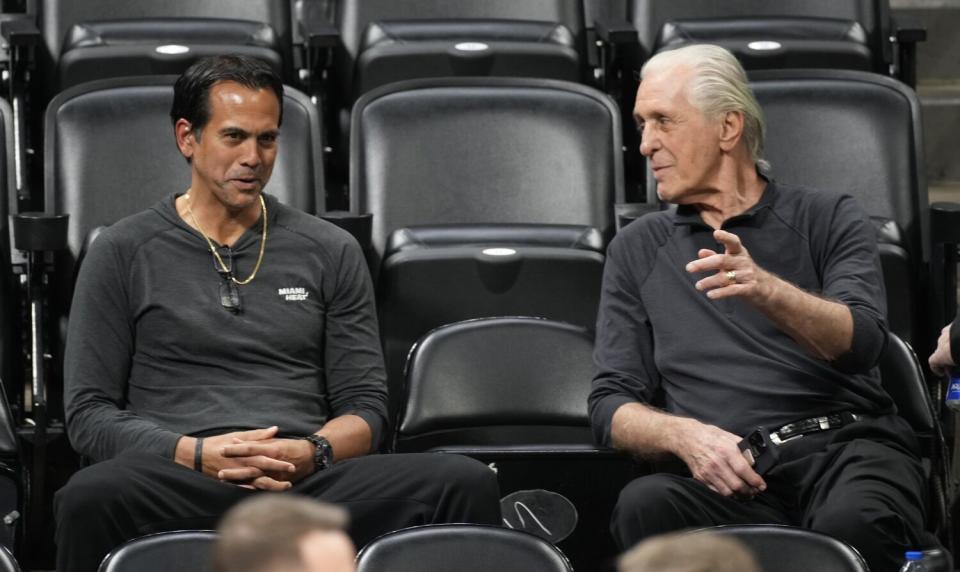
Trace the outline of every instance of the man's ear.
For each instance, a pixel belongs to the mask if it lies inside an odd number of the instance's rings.
[[[729,152],[734,149],[740,140],[743,132],[744,120],[742,112],[736,111],[727,111],[721,119],[720,140],[720,146],[723,151]]]
[[[192,158],[196,141],[195,133],[190,122],[182,118],[175,123],[175,134],[177,145],[182,155],[189,160]]]

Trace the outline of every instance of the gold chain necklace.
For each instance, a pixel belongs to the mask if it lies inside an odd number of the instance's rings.
[[[263,222],[262,225],[262,234],[258,258],[254,268],[250,275],[244,280],[239,280],[233,276],[232,270],[226,266],[219,254],[213,242],[206,234],[193,212],[191,207],[192,199],[188,190],[185,196],[188,202],[186,203],[187,211],[196,227],[207,243],[213,255],[224,273],[237,285],[245,285],[251,282],[255,277],[261,265],[264,256],[265,246],[268,234],[267,226],[267,208],[262,193],[258,196],[261,205]]]

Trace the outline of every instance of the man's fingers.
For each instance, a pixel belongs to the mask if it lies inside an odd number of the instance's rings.
[[[233,433],[233,437],[246,441],[255,441],[273,438],[278,433],[278,426],[273,426],[267,428],[244,431]]]
[[[263,476],[265,472],[255,467],[246,466],[248,467],[241,467],[225,469],[220,470],[217,475],[218,479],[225,481],[244,482]]]
[[[242,456],[231,456],[223,455],[242,467],[251,467],[259,469],[264,472],[287,473],[292,473],[296,471],[295,465],[289,462],[276,459],[264,455]]]
[[[285,481],[279,481],[267,476],[263,476],[255,479],[251,483],[256,489],[268,491],[284,491],[288,489],[292,486],[292,483]]]
[[[732,233],[722,230],[716,230],[714,233],[714,237],[716,241],[724,245],[727,253],[732,255],[739,254],[742,250],[742,245],[738,236]]]
[[[719,254],[717,252],[709,249],[699,249],[697,255],[699,260],[700,259]]]
[[[224,446],[221,452],[224,457],[243,457],[264,456],[272,458],[276,458],[280,456],[280,448],[275,444],[262,444],[257,442],[241,441],[242,442]]]
[[[707,272],[713,270],[718,270],[722,268],[726,258],[726,256],[722,254],[718,254],[714,253],[705,257],[700,258],[687,264],[686,269],[689,273]]]

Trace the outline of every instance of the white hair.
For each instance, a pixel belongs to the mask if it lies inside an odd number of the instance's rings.
[[[740,112],[744,119],[742,138],[758,170],[768,171],[771,165],[763,156],[766,126],[761,108],[748,84],[746,72],[732,53],[717,45],[697,44],[658,53],[646,62],[640,72],[641,82],[647,75],[678,67],[687,67],[695,72],[687,87],[687,96],[691,104],[708,117],[717,118],[728,112]]]

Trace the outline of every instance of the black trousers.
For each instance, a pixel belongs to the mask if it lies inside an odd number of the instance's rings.
[[[623,489],[612,516],[611,529],[620,549],[627,549],[644,538],[669,531],[725,524],[785,524],[813,529],[844,540],[859,550],[873,572],[896,571],[902,563],[905,550],[918,549],[925,519],[925,492],[922,468],[916,454],[918,448],[912,430],[904,420],[895,415],[859,422],[837,430],[804,436],[781,446],[781,462],[764,476],[769,488],[752,500],[743,501],[721,496],[689,476],[659,473],[635,479]]]
[[[183,529],[213,529],[222,515],[234,504],[258,492],[219,481],[155,455],[128,453],[80,470],[55,496],[57,567],[60,572],[94,572],[108,552],[126,540],[154,532]],[[350,534],[358,548],[380,534],[414,525],[455,522],[500,524],[499,494],[496,475],[482,463],[462,456],[441,454],[405,454],[401,455],[374,455],[342,461],[327,470],[315,473],[295,484],[290,491],[340,505],[349,511],[351,519]]]

